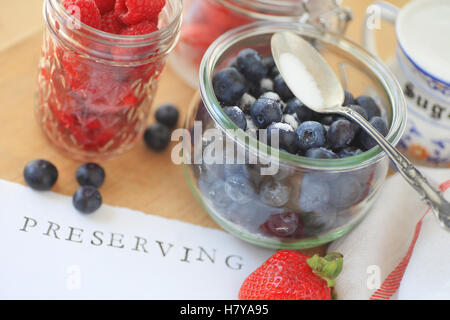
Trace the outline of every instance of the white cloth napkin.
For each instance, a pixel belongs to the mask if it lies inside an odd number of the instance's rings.
[[[415,247],[411,245],[415,232],[416,226],[427,210],[426,206],[420,199],[418,195],[404,180],[398,173],[386,181],[380,192],[379,198],[365,220],[351,232],[347,235],[331,244],[329,251],[341,252],[344,256],[344,268],[337,280],[336,288],[339,299],[370,299],[382,284],[394,291],[396,280],[401,280],[398,290],[392,295],[391,299],[450,299],[450,232],[444,230],[439,226],[437,219],[431,211],[425,216]],[[450,179],[450,169],[427,169],[421,168],[422,172],[432,181],[438,185]],[[407,254],[410,246],[414,248],[402,279],[402,273],[398,272],[392,281],[384,281],[389,274],[399,265]],[[450,189],[445,194],[446,198],[450,200]]]

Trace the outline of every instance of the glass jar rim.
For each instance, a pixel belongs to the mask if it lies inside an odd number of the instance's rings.
[[[208,49],[203,57],[199,71],[199,84],[201,97],[208,112],[216,123],[222,130],[239,129],[228,117],[224,112],[214,93],[212,78],[217,63],[225,51],[234,44],[253,36],[268,34],[288,30],[298,33],[302,35],[315,38],[328,44],[336,46],[350,54],[374,73],[389,99],[392,115],[390,128],[386,139],[394,145],[398,143],[406,127],[406,117],[407,113],[406,102],[399,84],[392,72],[386,67],[382,61],[354,42],[338,34],[330,32],[325,32],[311,25],[299,23],[269,22],[257,22],[239,27],[231,30],[219,37]],[[359,155],[340,159],[313,159],[276,150],[248,135],[237,135],[238,142],[247,148],[257,145],[258,150],[270,149],[270,155],[265,155],[272,158],[274,154],[280,155],[278,161],[284,164],[288,164],[312,170],[341,171],[352,170],[368,166],[383,159],[386,155],[379,146],[373,148]],[[246,140],[241,138],[247,136]]]
[[[232,10],[255,19],[265,19],[269,18],[275,20],[283,20],[296,18],[300,18],[306,12],[305,7],[305,0],[298,1],[286,0],[212,0]]]
[[[78,24],[81,28],[72,28],[70,31],[79,36],[96,42],[105,46],[109,45],[120,46],[128,48],[151,46],[172,37],[173,33],[178,31],[181,26],[182,4],[182,0],[167,0],[166,7],[168,2],[173,6],[174,12],[170,21],[160,29],[150,34],[140,35],[119,35],[106,32],[100,30],[92,27],[76,19],[65,9],[60,0],[46,0],[43,7],[44,13],[44,18],[49,26],[50,25],[47,14],[48,10],[47,6],[49,6],[52,11],[57,13],[57,21],[61,24],[69,22]]]

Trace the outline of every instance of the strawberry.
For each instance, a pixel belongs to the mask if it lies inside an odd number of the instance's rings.
[[[297,251],[287,250],[283,250],[277,252],[272,256],[260,267],[256,270],[244,281],[239,292],[239,299],[244,300],[332,300],[332,288],[335,284],[334,280],[342,269],[343,257],[338,253],[329,253],[323,258],[316,255],[311,258],[305,254]]]

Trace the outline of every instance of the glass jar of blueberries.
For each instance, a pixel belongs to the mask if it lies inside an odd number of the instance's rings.
[[[336,32],[343,32],[350,17],[349,11],[339,6],[338,1],[334,0],[183,0],[183,24],[179,43],[170,57],[170,62],[177,74],[193,87],[198,87],[198,70],[202,57],[211,43],[228,30],[257,21],[290,21],[297,22],[301,20],[326,25]]]
[[[258,22],[229,31],[212,44],[205,55],[200,68],[200,93],[194,100],[189,110],[185,125],[193,137],[185,145],[184,166],[191,189],[215,221],[225,229],[240,238],[260,246],[296,249],[313,247],[332,241],[352,229],[368,212],[387,174],[389,162],[383,151],[353,123],[339,116],[321,115],[310,110],[294,97],[279,74],[271,56],[270,39],[275,32],[287,30],[298,34],[311,41],[339,76],[346,90],[346,102],[362,114],[395,145],[404,131],[406,111],[401,89],[391,73],[379,60],[354,43],[336,34],[325,33],[308,24],[275,22]]]

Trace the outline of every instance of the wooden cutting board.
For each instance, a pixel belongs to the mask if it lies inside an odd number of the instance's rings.
[[[42,16],[42,0],[0,1],[0,178],[19,183],[24,184],[22,172],[25,164],[32,159],[44,158],[53,162],[59,170],[60,177],[53,191],[71,196],[77,188],[74,173],[80,162],[66,158],[50,146],[41,132],[34,117],[34,93],[36,89],[37,68],[42,40],[43,21]],[[107,173],[107,178],[101,192],[106,203],[116,206],[122,206],[165,217],[208,227],[219,228],[198,203],[190,192],[181,167],[173,164],[170,159],[170,150],[159,154],[149,151],[141,141],[134,149],[112,160],[102,163]],[[180,107],[182,119],[195,91],[182,82],[168,66],[161,77],[154,106],[166,102],[173,103]],[[360,43],[361,22],[366,7],[373,1],[365,0],[346,0],[343,5],[351,8],[355,16],[347,34],[352,39]],[[380,49],[384,58],[393,50],[395,42],[391,27],[383,24],[380,32],[380,42],[384,45]],[[397,5],[405,4],[405,0],[392,1]],[[311,251],[323,251],[321,247]]]

